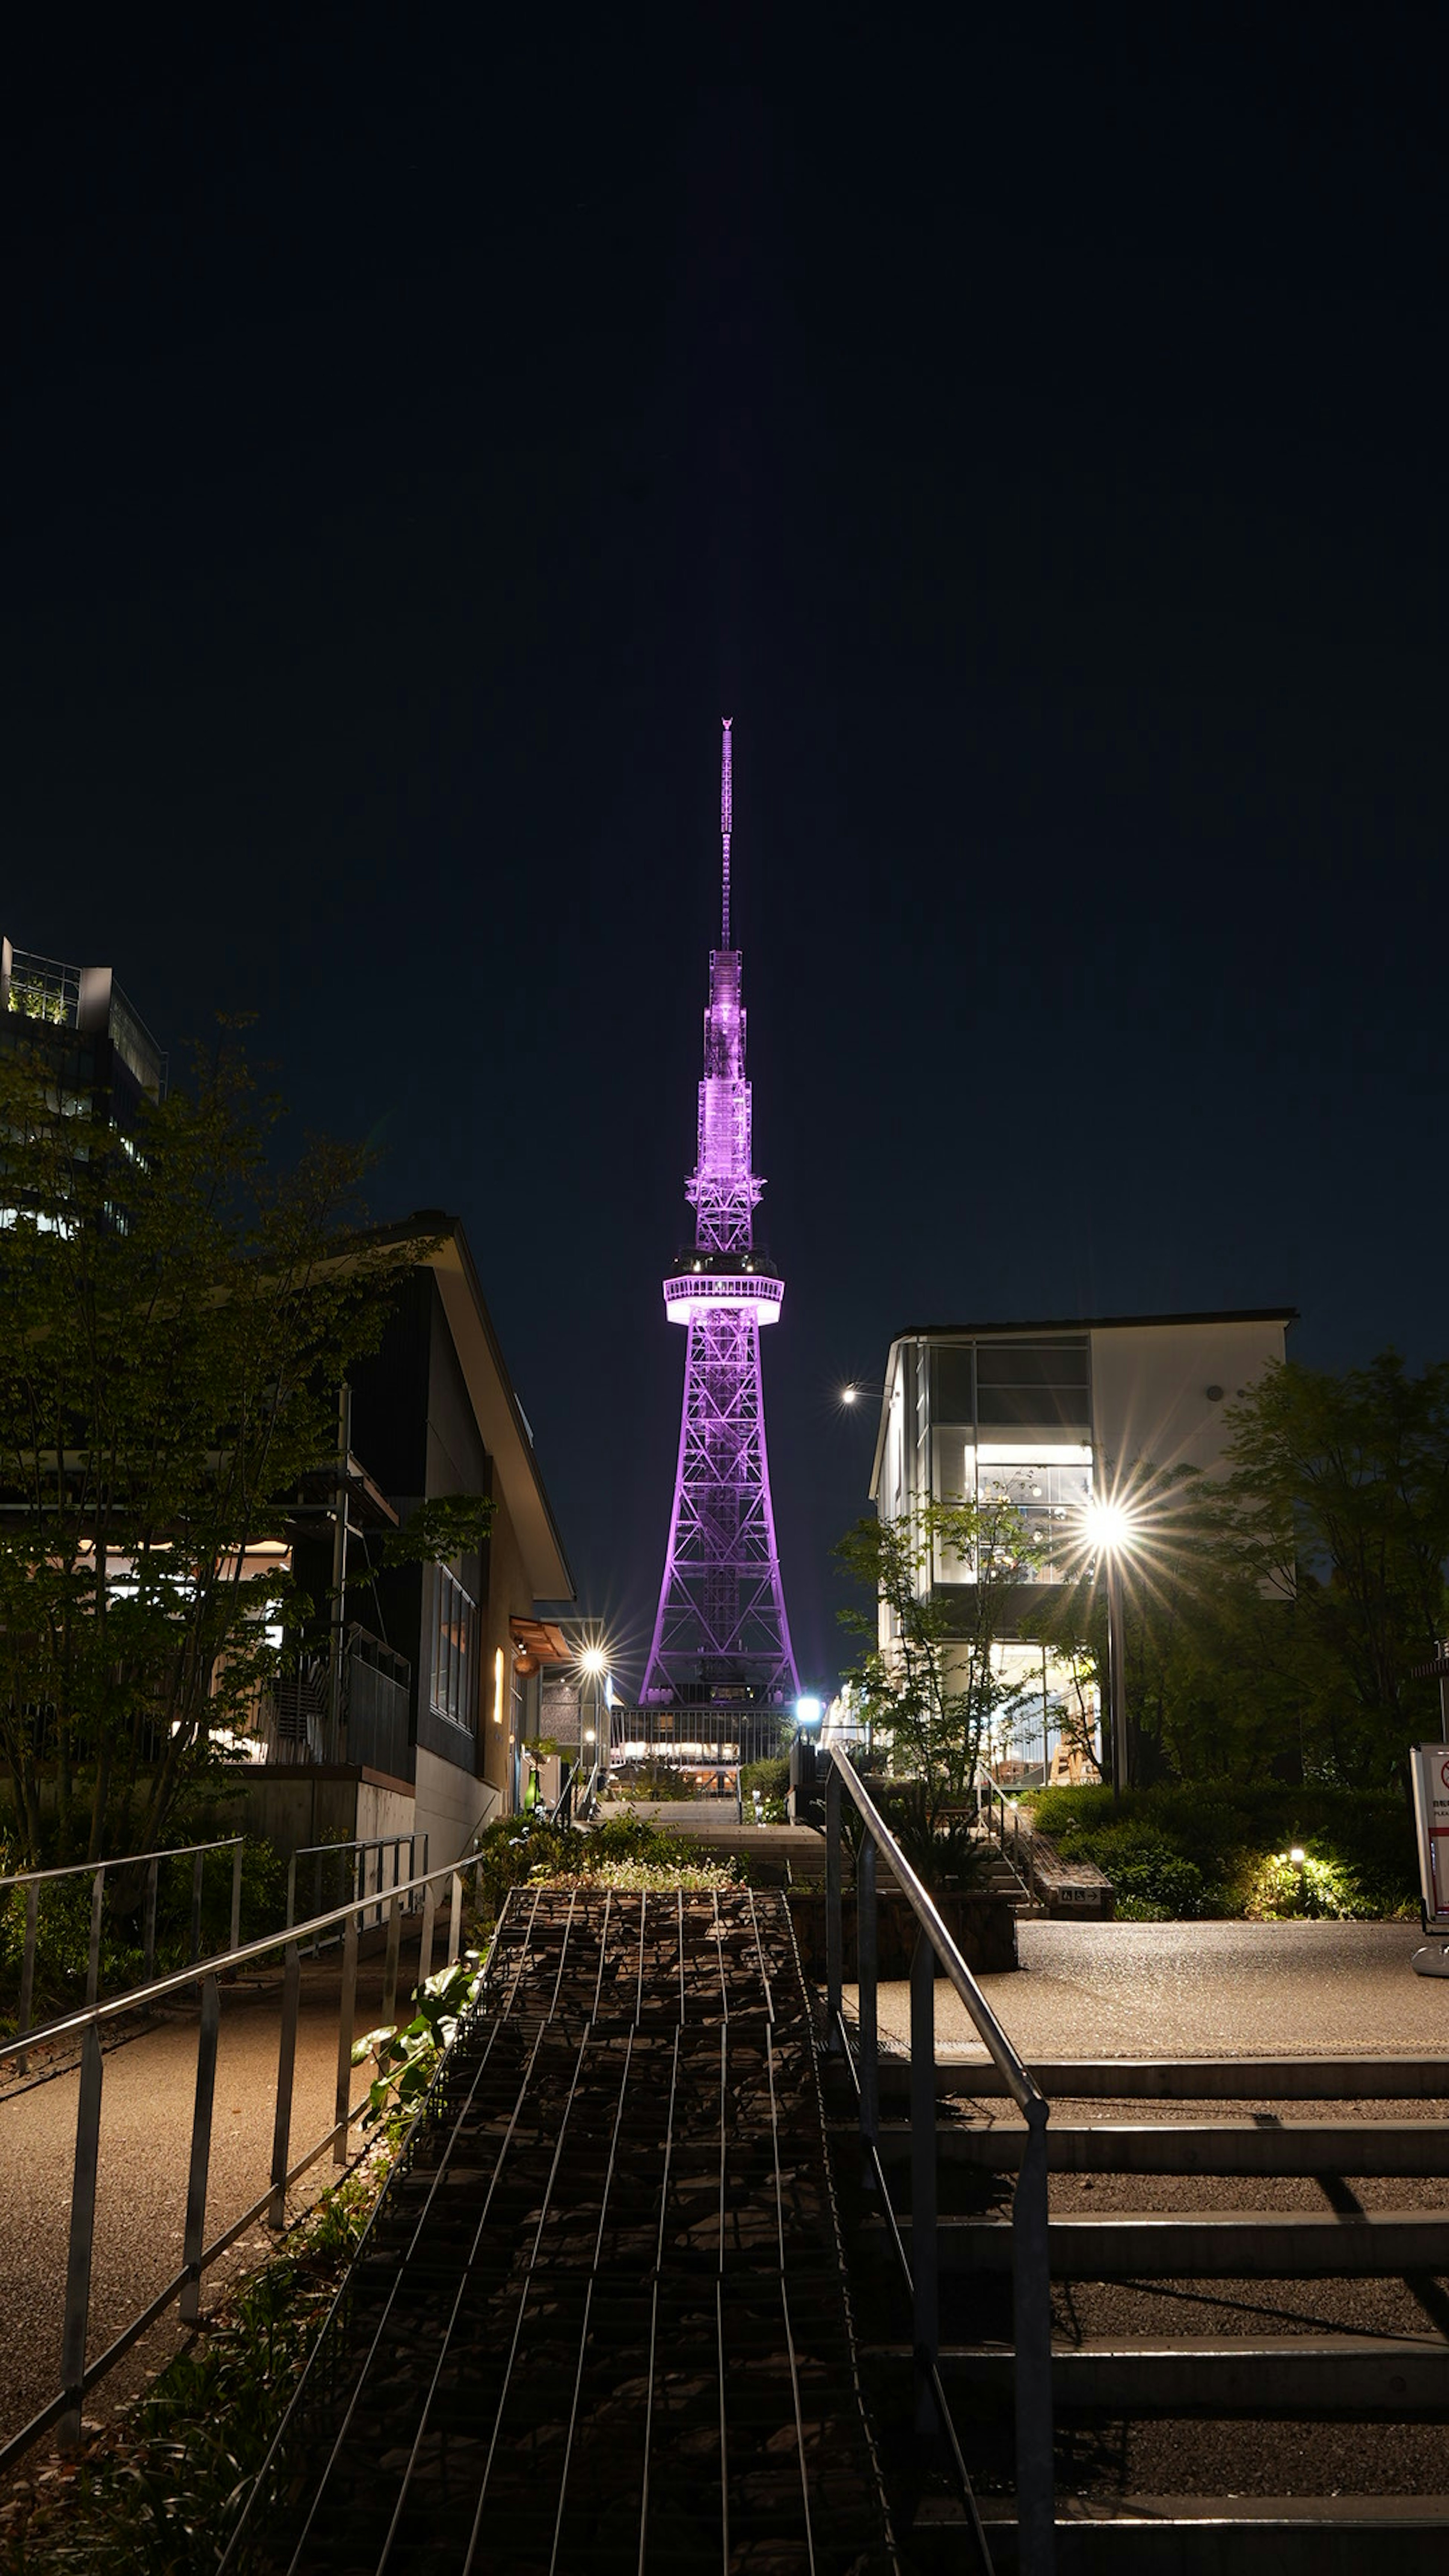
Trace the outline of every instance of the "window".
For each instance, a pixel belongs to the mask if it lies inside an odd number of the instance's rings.
[[[472,1732],[476,1713],[476,1604],[449,1569],[440,1565],[434,1569],[434,1604],[431,1667],[430,1705],[434,1713]]]

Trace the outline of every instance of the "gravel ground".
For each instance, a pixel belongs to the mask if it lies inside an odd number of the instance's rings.
[[[88,2355],[94,2359],[180,2267],[193,2114],[198,2014],[192,2009],[123,2042],[105,2055]],[[7,2292],[0,2308],[0,2439],[21,2428],[58,2387],[79,2072],[72,2067],[0,2102],[0,2259]],[[223,1990],[206,2227],[209,2242],[265,2189],[270,2166],[280,2014],[277,1984]],[[324,2134],[334,2114],[339,1965],[304,1963],[292,2116],[292,2161]],[[146,2382],[186,2336],[173,2306],[87,2398],[87,2415],[99,2423]],[[258,2224],[204,2275],[203,2302],[212,2305],[225,2283],[263,2259],[273,2240]],[[382,1963],[374,1957],[360,1967],[355,2031],[365,2032],[380,2016]],[[294,2216],[328,2186],[335,2172],[330,2156],[319,2161],[288,2195]],[[404,1953],[402,1994],[416,1970]],[[353,2078],[353,2100],[359,2099],[365,2078]]]
[[[1445,2055],[1449,2077],[1449,1983],[1415,1978],[1408,1963],[1422,1936],[1413,1924],[1099,1925],[1028,1922],[1020,1926],[1021,1971],[980,1979],[1010,2038],[1028,2059]],[[1449,2476],[1446,2420],[1291,2420],[1196,2417],[1074,2420],[1058,2427],[1059,2490],[1079,2495],[1406,2495],[1444,2492]],[[1368,2279],[1059,2283],[1054,2288],[1056,2330],[1061,2339],[1361,2332],[1444,2336],[1449,2368],[1449,2282],[1418,2277]],[[1449,2205],[1449,2181],[1369,2178],[1312,2179],[1055,2175],[1050,2184],[1053,2212],[1226,2210],[1441,2209]],[[1053,2118],[1078,2122],[1276,2120],[1447,2120],[1449,2101],[1187,2103],[1057,2099]],[[939,2056],[985,2054],[954,1994],[935,1988]],[[909,2046],[909,1989],[880,1988],[881,2039],[901,2051]],[[983,2295],[964,2284],[954,2333],[1009,2332],[1007,2317],[966,2314]],[[956,2101],[948,2116],[974,2124],[1017,2119],[1009,2103]],[[976,2461],[983,2493],[1010,2485],[1010,2467],[987,2447]],[[943,2208],[963,2186],[943,2167]]]

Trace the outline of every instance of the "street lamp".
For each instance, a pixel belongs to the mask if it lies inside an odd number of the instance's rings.
[[[610,1664],[609,1652],[602,1644],[595,1642],[584,1646],[576,1657],[579,1687],[580,1774],[586,1769],[597,1778],[601,1767],[606,1778],[608,1766],[607,1748],[601,1753],[599,1739],[601,1732],[601,1701]],[[586,1730],[584,1723],[584,1692],[586,1682],[590,1687],[593,1727]],[[584,1748],[587,1744],[593,1746],[592,1760],[585,1766]]]
[[[1087,1537],[1105,1564],[1107,1579],[1108,1635],[1108,1690],[1112,1751],[1112,1780],[1114,1804],[1119,1801],[1122,1787],[1127,1784],[1128,1755],[1125,1698],[1125,1640],[1121,1558],[1130,1545],[1134,1530],[1133,1515],[1119,1503],[1097,1498],[1088,1503],[1084,1517]]]

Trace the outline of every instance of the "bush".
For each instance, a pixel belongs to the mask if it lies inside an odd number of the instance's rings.
[[[1243,1910],[1250,1919],[1261,1920],[1353,1918],[1373,1910],[1366,1905],[1351,1873],[1338,1862],[1306,1850],[1304,1862],[1296,1865],[1285,1852],[1268,1856],[1257,1865],[1246,1885]]]
[[[496,1916],[510,1887],[554,1879],[577,1883],[595,1879],[608,1867],[640,1864],[656,1870],[697,1869],[701,1856],[686,1840],[629,1813],[611,1818],[595,1831],[553,1825],[525,1816],[499,1820],[485,1831],[478,1844],[485,1902],[489,1913]]]
[[[1166,1783],[1125,1793],[1115,1806],[1108,1787],[1047,1789],[1030,1800],[1035,1825],[1068,1853],[1091,1859],[1115,1882],[1118,1915],[1129,1920],[1209,1915],[1275,1919],[1281,1912],[1378,1918],[1415,1915],[1418,1907],[1417,1857],[1407,1805],[1397,1792],[1353,1792],[1327,1786],[1245,1785],[1225,1781],[1200,1784]],[[1310,1854],[1309,1893],[1301,1896],[1296,1870],[1284,1861],[1293,1882],[1291,1890],[1274,1875],[1280,1857],[1297,1844]],[[1172,1875],[1167,1864],[1193,1872],[1191,1878]]]
[[[84,1999],[89,1950],[93,1880],[88,1872],[43,1883],[40,1893],[33,2016],[37,2022],[80,2007]],[[100,1995],[108,1998],[140,1985],[144,1974],[144,1873],[115,1864],[107,1870],[100,1954]],[[249,1835],[243,1845],[240,1934],[243,1943],[282,1928],[286,1866],[270,1842]],[[158,1872],[155,1962],[158,1976],[185,1965],[190,1958],[193,1858],[162,1859]],[[0,1897],[0,2016],[8,2030],[16,2027],[26,1918],[26,1889],[18,1886]],[[207,1854],[203,1874],[201,1921],[202,1956],[216,1955],[230,1946],[232,1852],[223,1850]]]
[[[655,1760],[642,1763],[625,1772],[614,1774],[613,1792],[616,1797],[648,1803],[692,1802],[701,1795],[693,1776],[661,1761]]]
[[[743,1765],[739,1775],[740,1789],[743,1800],[748,1803],[757,1791],[764,1802],[776,1801],[783,1805],[789,1790],[789,1762],[787,1757],[768,1757]]]

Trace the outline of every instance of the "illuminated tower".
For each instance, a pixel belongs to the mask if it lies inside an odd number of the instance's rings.
[[[722,751],[722,944],[710,957],[710,996],[704,1024],[704,1075],[698,1089],[698,1160],[686,1192],[695,1209],[695,1238],[663,1285],[667,1317],[688,1328],[681,1436],[665,1567],[643,1690],[644,1701],[732,1700],[770,1703],[794,1698],[798,1683],[782,1587],[766,1454],[759,1335],[779,1314],[784,1286],[765,1252],[753,1244],[753,1214],[764,1185],[751,1170],[751,1086],[745,1075],[746,1016],[741,1003],[741,953],[730,946],[731,721],[724,720]]]

